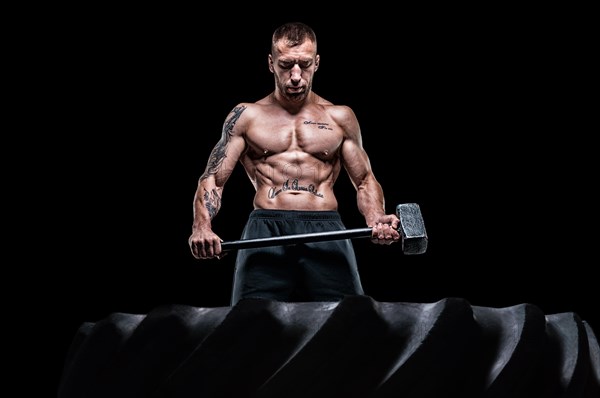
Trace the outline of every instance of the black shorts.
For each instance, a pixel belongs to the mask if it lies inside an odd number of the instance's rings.
[[[347,295],[364,295],[360,280],[353,246],[350,239],[328,241],[238,250],[234,275],[231,304],[233,305],[243,298],[254,297],[290,302],[313,301],[338,301]],[[267,210],[259,209],[251,213],[242,234],[242,239],[252,239],[256,238],[341,230],[346,229],[337,211],[323,211]]]

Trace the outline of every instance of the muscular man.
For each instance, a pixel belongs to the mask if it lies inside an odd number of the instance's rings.
[[[369,158],[363,147],[359,123],[352,109],[347,106],[333,104],[312,91],[313,78],[320,65],[316,36],[312,28],[302,23],[287,23],[274,30],[268,65],[274,76],[275,88],[270,94],[254,103],[240,103],[226,116],[221,138],[212,151],[195,193],[193,225],[189,243],[193,256],[198,259],[219,258],[222,254],[220,237],[213,231],[211,222],[220,210],[224,187],[237,163],[241,163],[255,189],[254,206],[242,234],[245,239],[346,229],[337,210],[338,204],[333,188],[342,168],[346,170],[357,192],[357,206],[367,225],[373,228],[372,241],[377,244],[390,244],[400,240],[397,215],[386,213],[382,188],[372,171]],[[238,250],[236,261],[231,305],[246,297],[258,297],[284,301],[338,301],[346,295],[363,294],[353,247],[350,239],[334,241]]]

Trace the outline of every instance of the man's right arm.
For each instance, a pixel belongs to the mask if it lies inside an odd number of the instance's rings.
[[[221,240],[212,230],[212,221],[221,208],[221,202],[224,186],[245,148],[245,142],[243,136],[243,128],[237,124],[246,107],[239,105],[230,112],[224,123],[221,138],[211,152],[204,172],[199,179],[193,202],[193,218],[192,233],[189,239],[190,248],[194,257],[198,259],[214,258],[221,254]]]

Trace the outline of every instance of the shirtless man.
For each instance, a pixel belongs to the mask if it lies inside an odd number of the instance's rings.
[[[373,174],[368,156],[363,147],[359,124],[351,107],[333,104],[312,91],[313,77],[320,63],[315,32],[304,23],[288,23],[277,28],[273,34],[271,52],[268,56],[269,69],[274,75],[276,89],[264,98],[254,103],[240,103],[226,116],[220,140],[213,149],[194,196],[194,218],[189,243],[193,256],[198,259],[212,259],[222,257],[221,240],[212,229],[211,222],[220,210],[224,187],[237,162],[241,163],[255,189],[254,206],[242,234],[242,239],[248,239],[346,229],[337,210],[338,204],[333,187],[343,166],[357,191],[357,205],[368,226],[373,228],[371,240],[377,244],[389,244],[401,240],[397,229],[399,221],[395,214],[386,214],[382,187]],[[239,250],[236,259],[231,305],[247,296],[284,301],[337,301],[347,295],[363,294],[352,243],[347,239],[323,242]]]

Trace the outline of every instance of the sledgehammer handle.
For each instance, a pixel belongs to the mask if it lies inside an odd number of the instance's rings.
[[[300,243],[316,242],[354,238],[359,238],[370,237],[372,234],[372,228],[361,228],[345,230],[320,232],[316,233],[296,234],[292,235],[271,237],[266,238],[246,239],[221,243],[221,247],[223,251],[263,247],[288,245]]]

